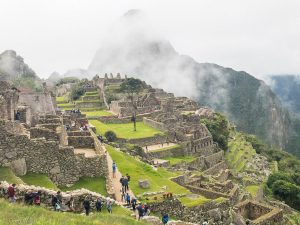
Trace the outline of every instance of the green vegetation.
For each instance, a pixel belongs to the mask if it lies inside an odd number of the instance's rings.
[[[106,182],[104,177],[81,177],[75,184],[70,187],[61,187],[61,190],[65,191],[69,191],[83,188],[87,189],[91,191],[99,193],[105,196],[107,195],[106,186]]]
[[[83,114],[86,114],[87,118],[92,117],[101,117],[106,116],[110,116],[114,115],[110,112],[105,110],[99,110],[95,111],[82,111]]]
[[[106,124],[96,120],[90,120],[90,123],[96,127],[98,135],[99,134],[104,135],[107,131],[111,131],[115,132],[118,138],[133,139],[151,137],[155,135],[156,134],[163,134],[162,132],[155,129],[151,127],[146,125],[142,122],[137,122],[136,124],[137,128],[137,132],[133,130],[133,126],[131,123],[119,124]]]
[[[6,181],[11,184],[13,183],[18,184],[22,184],[23,182],[19,177],[15,176],[15,175],[11,170],[10,168],[6,167],[0,167],[0,181]]]
[[[25,175],[20,177],[25,183],[29,185],[33,185],[47,188],[55,190],[58,190],[57,186],[50,180],[48,176],[44,174],[28,173]]]
[[[106,139],[110,142],[115,142],[117,140],[117,136],[116,136],[115,132],[111,131],[106,131],[104,135]]]
[[[92,91],[94,92],[85,92],[85,95],[88,96],[98,96],[98,92],[96,91]]]
[[[4,200],[0,199],[0,206],[1,210],[0,217],[0,225],[30,225],[34,224],[38,225],[66,225],[64,224],[73,225],[108,225],[106,224],[115,225],[130,225],[147,224],[145,223],[136,221],[135,219],[130,216],[131,212],[123,208],[116,206],[113,207],[113,213],[109,215],[105,209],[99,214],[95,213],[87,217],[82,215],[70,213],[61,213],[50,211],[40,207],[30,206],[30,207],[17,204],[10,204]]]
[[[225,155],[225,159],[230,168],[231,168],[238,172],[245,170],[247,162],[252,159],[252,158],[256,153],[255,149],[253,149],[252,145],[248,142],[244,138],[243,134],[239,133],[232,132],[232,137],[228,143],[229,151],[227,151]]]
[[[222,149],[227,150],[228,144],[228,140],[230,132],[229,127],[229,123],[225,116],[222,115],[218,113],[215,113],[213,119],[202,119],[201,122],[204,123],[212,135],[213,136],[213,140],[217,142]]]
[[[190,198],[186,196],[184,197],[179,198],[179,199],[184,206],[189,207],[193,207],[195,206],[204,204],[211,201],[211,199],[207,199],[206,197],[202,196],[200,196],[196,198]]]
[[[170,180],[171,177],[175,177],[177,175],[162,168],[158,168],[158,171],[154,170],[151,166],[147,164],[137,160],[131,156],[124,153],[116,150],[111,146],[107,145],[106,147],[113,160],[115,161],[120,172],[124,174],[128,173],[131,177],[130,187],[136,195],[142,194],[146,191],[150,191],[150,192],[162,190],[160,189],[164,186],[167,187],[166,191],[171,192],[175,194],[182,194],[190,192],[183,187]],[[148,179],[150,183],[150,189],[143,189],[139,187],[138,182],[141,179]]]
[[[265,188],[269,188],[269,193],[271,192],[275,198],[279,199],[286,202],[289,205],[293,207],[298,210],[300,209],[300,173],[294,173],[292,174],[290,173],[277,172],[270,175],[267,182],[267,187]]]
[[[170,157],[162,158],[169,161],[170,163],[170,165],[174,165],[184,162],[191,162],[197,158],[198,157],[190,156],[183,156],[179,157]]]
[[[246,189],[251,195],[254,199],[256,197],[258,192],[260,188],[260,186],[256,185],[249,185],[251,186],[247,186]]]

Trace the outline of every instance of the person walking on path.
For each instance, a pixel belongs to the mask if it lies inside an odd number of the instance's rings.
[[[133,198],[131,201],[131,203],[133,211],[137,210],[136,209],[136,206],[137,202],[136,198]]]
[[[127,192],[129,190],[128,179],[129,178],[125,177],[123,179],[123,184],[125,192]]]
[[[87,195],[83,203],[83,204],[85,211],[86,216],[88,216],[90,212],[91,206],[90,205],[90,201],[88,197]]]
[[[126,193],[126,202],[129,207],[130,205],[130,201],[131,199],[129,193]]]
[[[162,218],[162,220],[163,224],[167,224],[169,220],[169,218],[168,214],[164,214]]]
[[[138,213],[138,220],[140,220],[144,215],[144,210],[141,204],[139,204],[136,209],[137,209]]]
[[[16,184],[13,184],[9,186],[7,192],[8,192],[9,202],[13,203],[16,202]]]
[[[116,171],[117,167],[115,162],[113,162],[112,167],[113,174],[113,178],[117,177],[116,176]]]

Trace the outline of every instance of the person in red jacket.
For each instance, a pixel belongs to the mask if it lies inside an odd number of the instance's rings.
[[[9,201],[11,202],[15,202],[16,200],[16,193],[15,195],[16,191],[16,184],[13,184],[9,186],[7,191],[8,193]]]

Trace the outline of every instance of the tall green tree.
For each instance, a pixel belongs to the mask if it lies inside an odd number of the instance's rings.
[[[141,80],[134,78],[127,78],[120,86],[120,91],[126,93],[132,104],[132,121],[134,125],[134,131],[136,131],[136,117],[138,104],[139,100],[139,96],[140,92],[144,89],[145,85],[144,84]]]

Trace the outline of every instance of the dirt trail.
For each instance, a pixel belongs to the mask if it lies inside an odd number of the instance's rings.
[[[107,159],[108,165],[109,175],[112,181],[112,185],[114,189],[115,196],[117,201],[122,202],[121,191],[122,186],[120,182],[120,177],[121,179],[122,175],[119,171],[118,168],[118,164],[117,167],[116,176],[117,177],[113,178],[113,174],[112,167],[113,161],[111,157],[107,151]],[[131,199],[134,195],[130,188],[130,182],[129,184],[129,190],[128,192],[131,197]]]

